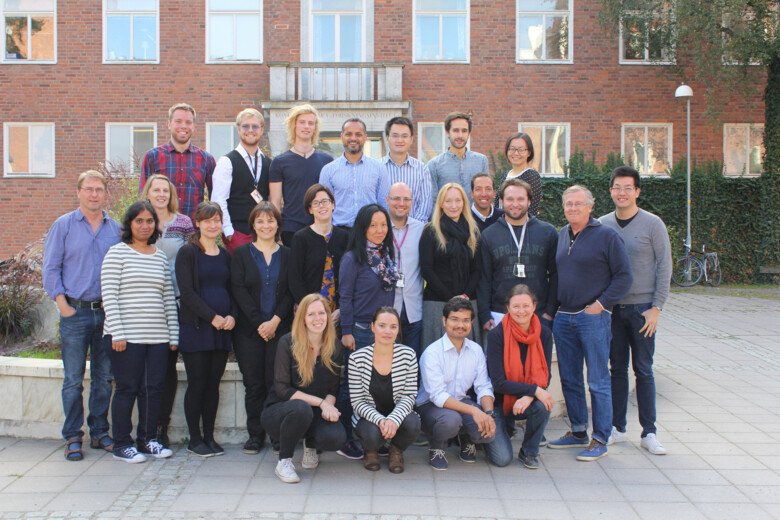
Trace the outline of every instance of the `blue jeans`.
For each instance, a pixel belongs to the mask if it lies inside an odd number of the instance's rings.
[[[504,466],[509,464],[513,458],[513,450],[507,429],[507,421],[513,421],[520,419],[526,419],[525,431],[521,450],[527,455],[539,455],[539,444],[543,436],[550,414],[539,400],[535,399],[523,414],[505,416],[501,406],[496,406],[495,411],[496,435],[493,442],[485,446],[487,457],[492,463],[498,466]],[[505,464],[500,463],[507,460]]]
[[[626,428],[626,422],[628,391],[628,366],[630,357],[636,381],[636,392],[640,423],[642,427],[642,438],[649,433],[656,433],[656,391],[652,365],[655,347],[655,335],[648,337],[638,331],[644,326],[645,319],[642,313],[651,308],[651,303],[644,304],[618,305],[614,308],[611,322],[612,338],[610,356],[613,416],[613,425],[623,433]]]
[[[349,356],[351,351],[344,349],[343,358],[343,365],[344,369],[337,398],[337,408],[341,413],[340,420],[343,425],[349,439],[352,439],[352,419],[353,411],[349,394],[348,367]],[[365,347],[374,343],[374,335],[371,329],[370,323],[354,323],[352,330],[352,334],[355,340],[355,350]]]
[[[583,359],[587,368],[587,379],[591,397],[593,428],[593,438],[605,444],[610,437],[612,425],[612,403],[609,358],[611,334],[611,315],[605,311],[595,315],[588,314],[583,311],[576,314],[557,313],[552,326],[557,350],[559,369],[564,397],[573,432],[586,432],[588,423],[588,414],[583,375]]]
[[[422,353],[421,349],[422,329],[422,320],[412,323],[410,323],[402,318],[401,325],[401,334],[400,343],[401,343],[413,349],[417,355],[418,361]]]
[[[89,412],[87,423],[91,438],[101,438],[108,435],[109,427],[107,416],[112,391],[111,382],[111,365],[109,357],[110,342],[103,337],[104,312],[100,309],[94,310],[77,307],[75,315],[61,318],[59,327],[61,342],[61,352],[64,370],[62,397],[65,419],[62,430],[62,437],[66,439],[83,437],[84,410],[82,393],[87,354],[90,356],[90,375]]]

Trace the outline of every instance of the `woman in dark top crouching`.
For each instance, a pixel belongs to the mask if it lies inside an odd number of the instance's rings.
[[[243,448],[244,453],[257,454],[264,444],[265,434],[261,421],[262,408],[273,383],[274,359],[278,338],[289,332],[293,302],[288,287],[288,267],[290,263],[290,249],[278,244],[281,227],[281,216],[277,208],[269,202],[263,200],[252,210],[248,218],[253,241],[237,248],[232,260],[231,273],[233,297],[238,307],[238,321],[234,337],[234,348],[245,388],[245,405],[249,438]]]
[[[507,312],[499,324],[488,333],[486,354],[488,371],[495,393],[495,409],[496,439],[486,449],[488,458],[498,465],[506,465],[512,460],[513,456],[507,425],[514,423],[515,419],[526,419],[526,424],[522,447],[518,455],[521,462],[529,469],[537,469],[539,465],[539,449],[554,401],[550,393],[546,390],[550,382],[553,340],[551,331],[542,323],[536,313],[536,298],[526,285],[518,284],[507,293]]]
[[[394,307],[381,307],[374,314],[371,326],[375,339],[374,343],[350,355],[348,372],[351,401],[354,412],[353,421],[357,435],[362,441],[364,449],[364,468],[376,472],[380,467],[378,449],[389,441],[389,471],[400,474],[404,469],[403,451],[413,443],[420,431],[420,418],[413,410],[418,388],[417,382],[418,366],[415,351],[410,347],[395,343],[400,329],[400,318]]]
[[[340,382],[341,367],[337,363],[342,354],[342,345],[338,340],[327,300],[319,294],[311,294],[304,297],[298,307],[292,326],[292,332],[282,337],[279,341],[274,370],[274,383],[262,414],[262,424],[272,437],[280,441],[279,460],[274,472],[280,480],[287,483],[296,483],[300,480],[292,460],[295,447],[300,439],[304,439],[302,467],[306,469],[315,469],[319,463],[318,449],[322,451],[336,451],[346,440],[345,430],[339,421],[340,413],[335,405]]]
[[[203,202],[198,205],[195,215],[196,234],[179,251],[176,264],[176,273],[181,295],[179,316],[180,326],[180,349],[184,360],[188,384],[184,400],[184,407],[190,439],[187,451],[203,457],[209,457],[224,454],[224,449],[214,440],[214,428],[219,400],[219,387],[231,346],[231,331],[235,325],[235,310],[232,306],[230,291],[230,259],[228,253],[216,244],[222,230],[222,210],[215,202]]]

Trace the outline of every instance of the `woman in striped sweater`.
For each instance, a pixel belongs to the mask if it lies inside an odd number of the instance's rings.
[[[400,317],[393,307],[381,307],[374,314],[371,325],[375,338],[374,344],[356,351],[350,355],[348,368],[350,396],[353,409],[353,427],[364,444],[364,467],[372,472],[380,469],[378,449],[389,441],[389,470],[394,473],[401,473],[404,469],[403,451],[413,443],[420,431],[420,418],[413,409],[418,387],[417,381],[418,367],[415,351],[410,347],[395,343],[400,327]]]
[[[123,218],[121,242],[109,248],[102,265],[101,278],[103,305],[105,312],[104,334],[109,335],[112,342],[111,359],[116,386],[112,403],[112,419],[114,442],[114,458],[131,463],[145,462],[147,454],[157,458],[169,458],[173,453],[156,440],[156,430],[168,352],[177,348],[179,332],[176,304],[170,270],[165,253],[154,245],[159,236],[158,219],[152,205],[147,201],[139,201],[129,207]],[[133,445],[131,415],[136,399],[138,403],[137,449]]]

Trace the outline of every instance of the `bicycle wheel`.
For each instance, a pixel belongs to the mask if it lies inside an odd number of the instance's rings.
[[[719,260],[716,255],[711,255],[707,260],[706,268],[707,280],[714,288],[720,285],[722,281],[722,271],[719,265]]]
[[[676,262],[672,277],[672,282],[681,287],[690,287],[695,285],[699,282],[703,275],[703,266],[700,260],[692,256],[686,256],[679,258]]]

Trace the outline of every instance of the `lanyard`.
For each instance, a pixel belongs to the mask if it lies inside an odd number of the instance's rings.
[[[509,229],[510,233],[517,248],[517,254],[518,258],[520,257],[523,244],[528,221],[526,221],[522,228],[520,240],[518,241],[512,225],[507,222]]]
[[[399,272],[402,271],[401,249],[406,239],[409,229],[408,222],[400,243],[396,240],[395,233],[393,233],[393,241],[396,248],[398,260],[398,266]]]
[[[252,169],[250,172],[252,173],[254,184],[255,190],[259,184],[258,171],[258,151],[256,151],[254,155],[254,161],[252,161],[253,157],[247,153],[247,157],[249,158]]]

